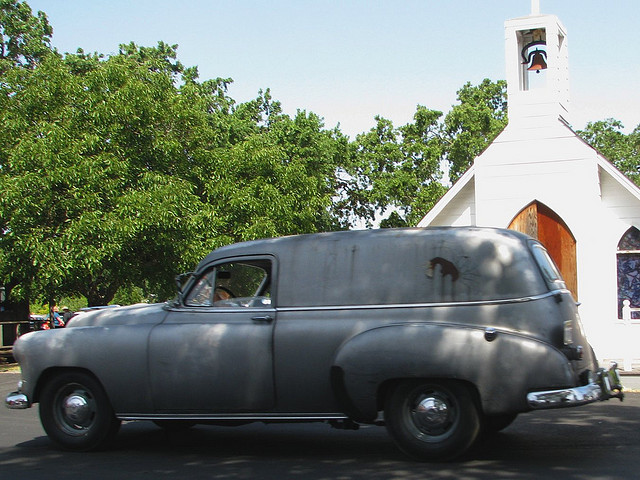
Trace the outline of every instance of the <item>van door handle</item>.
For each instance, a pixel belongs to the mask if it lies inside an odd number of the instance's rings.
[[[269,323],[273,322],[274,318],[269,315],[264,315],[266,316],[257,316],[251,317],[251,320],[262,323]]]

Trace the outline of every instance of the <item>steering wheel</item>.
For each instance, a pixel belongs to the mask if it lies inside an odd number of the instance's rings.
[[[215,287],[214,294],[214,303],[218,301],[225,300],[232,298],[235,298],[236,296],[231,290],[223,286],[219,285]]]

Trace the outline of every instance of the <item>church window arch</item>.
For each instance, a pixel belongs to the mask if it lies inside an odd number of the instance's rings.
[[[634,308],[640,308],[640,231],[635,227],[630,227],[621,238],[618,244],[617,251],[617,284],[618,306],[618,318],[623,319],[623,308],[625,300],[629,301],[630,307]],[[640,319],[640,312],[631,311],[631,319]]]

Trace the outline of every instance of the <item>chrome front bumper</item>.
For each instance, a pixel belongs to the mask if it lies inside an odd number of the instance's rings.
[[[547,409],[577,406],[595,402],[607,400],[611,398],[618,398],[622,401],[624,395],[622,386],[617,368],[617,364],[613,362],[609,369],[599,369],[596,373],[596,380],[588,385],[578,387],[556,390],[532,392],[527,395],[528,406],[534,409]]]
[[[6,407],[10,409],[25,409],[30,408],[32,404],[29,400],[28,396],[23,392],[23,388],[25,384],[24,380],[20,380],[17,385],[18,390],[7,395],[5,402]]]
[[[6,407],[10,409],[26,409],[31,407],[31,404],[25,394],[18,392],[12,392],[6,397],[5,402]]]

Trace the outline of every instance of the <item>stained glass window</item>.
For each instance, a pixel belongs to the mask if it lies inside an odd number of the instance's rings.
[[[632,308],[640,308],[640,230],[634,227],[627,231],[618,244],[617,267],[618,293],[618,318],[622,318],[622,309],[624,300],[629,300]],[[640,312],[632,312],[632,319],[640,319]]]

